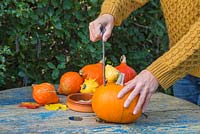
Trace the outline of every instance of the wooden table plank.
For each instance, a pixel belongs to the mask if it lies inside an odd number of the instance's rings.
[[[200,133],[200,107],[189,102],[182,100],[176,98],[162,93],[158,93],[154,94],[149,105],[146,113],[145,114],[149,117],[141,116],[135,123],[127,124],[122,124],[104,123],[96,122],[96,117],[94,113],[82,113],[69,110],[65,111],[49,111],[42,107],[38,109],[31,109],[19,108],[18,105],[20,102],[29,101],[33,101],[31,91],[31,87],[24,87],[22,88],[18,88],[1,91],[0,94],[0,133],[10,133],[8,134],[17,133],[60,133],[58,134],[67,133],[85,133],[89,134],[98,133],[106,134],[119,133],[127,134],[132,133],[193,133]],[[82,121],[77,121],[69,120],[70,116],[78,116],[82,118]],[[59,95],[61,102],[65,104],[66,96]]]

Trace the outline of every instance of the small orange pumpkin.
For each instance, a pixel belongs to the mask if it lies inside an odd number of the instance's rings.
[[[100,85],[104,84],[103,83],[103,69],[102,60],[99,62],[94,64],[90,64],[86,65],[80,69],[79,74],[85,79],[90,79],[88,78],[92,79],[95,79],[98,83]]]
[[[128,108],[124,108],[123,105],[125,101],[130,93],[126,94],[123,98],[119,99],[117,97],[118,92],[123,88],[123,86],[113,83],[107,83],[106,86],[102,85],[96,90],[92,98],[92,107],[97,116],[102,119],[109,122],[120,123],[130,123],[135,121],[140,117],[142,112],[141,110],[136,114],[134,116],[133,111],[133,110],[135,107],[139,98],[139,96],[136,96],[129,106]]]
[[[56,93],[55,88],[52,84],[48,83],[43,83],[39,84],[36,84],[32,85],[32,90],[33,88],[32,95],[34,99],[38,104],[42,104],[42,105],[46,104],[57,103],[59,102],[59,98]]]
[[[125,55],[122,55],[121,57],[121,61],[120,65],[116,66],[115,68],[119,70],[120,72],[125,74],[124,83],[125,83],[134,78],[137,74],[135,70],[129,66],[128,66],[126,62],[126,58]]]
[[[70,94],[79,92],[81,88],[81,84],[83,83],[83,79],[79,74],[78,72],[67,72],[65,73],[61,76],[60,83],[58,90],[59,93],[62,94],[68,95]]]

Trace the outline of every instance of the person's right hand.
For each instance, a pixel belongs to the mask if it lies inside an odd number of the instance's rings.
[[[98,17],[98,18],[91,22],[90,22],[89,26],[90,38],[91,41],[95,42],[101,39],[102,38],[102,34],[100,29],[101,25],[104,26],[105,30],[105,32],[103,36],[103,40],[104,42],[108,40],[108,39],[111,35],[112,30],[114,26],[114,17],[112,15],[108,14],[105,14]]]

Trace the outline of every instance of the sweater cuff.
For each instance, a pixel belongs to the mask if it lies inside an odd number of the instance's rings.
[[[168,66],[163,62],[156,60],[158,61],[153,62],[149,67],[148,66],[146,70],[150,71],[153,75],[158,81],[159,83],[162,87],[162,88],[166,90],[167,89],[172,85],[176,82],[175,81],[179,79],[175,73],[175,72],[170,71]]]
[[[119,18],[118,13],[119,12],[115,5],[119,4],[116,2],[111,3],[113,4],[107,3],[102,5],[100,16],[104,14],[111,14],[114,18],[115,26],[120,26],[123,20]]]
[[[148,2],[148,0],[140,0],[134,1],[136,0],[130,1],[131,0],[126,1],[118,0],[105,0],[102,5],[101,10],[101,11],[100,15],[107,14],[111,14],[114,18],[115,22],[115,26],[117,26],[121,25],[122,21],[128,17],[133,11],[139,8]]]

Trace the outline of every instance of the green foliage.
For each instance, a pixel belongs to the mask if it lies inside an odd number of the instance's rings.
[[[79,71],[80,68],[87,64],[98,62],[102,58],[101,47],[101,42],[92,43],[89,39],[88,24],[98,16],[100,11],[100,7],[103,1],[101,0],[21,0],[4,0],[0,2],[0,44],[5,45],[0,50],[1,58],[0,74],[1,78],[0,83],[1,88],[8,88],[26,85],[30,85],[33,83],[40,83],[46,81],[53,83],[59,83],[59,78],[64,72],[71,71]],[[115,65],[119,64],[121,55],[125,54],[127,57],[128,64],[134,68],[138,72],[145,68],[158,57],[167,49],[168,40],[164,21],[160,7],[159,1],[153,0],[141,8],[130,15],[128,19],[124,21],[120,27],[115,27],[112,36],[106,44],[106,54],[108,61]],[[10,53],[5,53],[4,48],[8,49]],[[2,59],[5,59],[3,63]]]
[[[5,46],[1,45],[0,48],[0,87],[6,84],[6,80],[5,82],[6,77],[6,73],[7,69],[6,66],[7,56],[12,56],[12,54],[10,48],[7,46]]]

